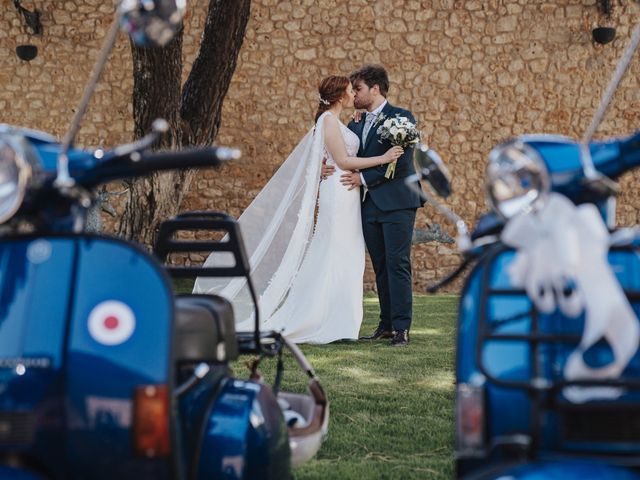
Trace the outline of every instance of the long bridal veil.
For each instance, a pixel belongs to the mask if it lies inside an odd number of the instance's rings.
[[[315,208],[324,146],[321,116],[316,124],[316,128],[309,131],[241,216],[238,220],[251,267],[251,276],[258,296],[261,320],[267,321],[285,297],[300,266],[313,231]],[[252,331],[254,327],[253,307],[245,279],[212,278],[198,277],[194,286],[194,293],[206,293],[222,295],[233,303],[237,331]],[[221,253],[212,253],[204,263],[205,267],[221,266],[230,260]]]

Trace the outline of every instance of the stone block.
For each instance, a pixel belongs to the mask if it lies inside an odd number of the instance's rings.
[[[317,57],[317,52],[315,48],[310,48],[308,49],[300,49],[295,51],[294,54],[295,58],[296,58],[300,60],[307,60],[305,61],[316,59]]]
[[[374,43],[376,49],[379,50],[388,50],[391,46],[391,37],[386,33],[380,33],[375,36]]]
[[[518,17],[515,15],[507,15],[509,16],[504,16],[497,19],[496,24],[496,32],[511,32],[515,31],[518,27]]]

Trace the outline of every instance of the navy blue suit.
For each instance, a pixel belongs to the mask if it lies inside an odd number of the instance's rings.
[[[405,178],[415,173],[412,159],[413,149],[408,147],[397,162],[394,178],[390,179],[385,178],[387,164],[360,170],[367,186],[366,194],[363,188],[362,221],[364,238],[375,272],[381,312],[379,326],[386,330],[408,330],[411,324],[412,306],[411,243],[417,208],[423,205],[424,201],[404,184]],[[362,141],[357,157],[371,157],[383,155],[392,145],[387,141],[382,141],[376,131],[383,122],[376,122],[371,128],[363,145],[362,134],[365,122],[364,117],[358,122],[351,121],[348,126]],[[387,103],[381,112],[387,117],[403,116],[415,123],[415,117],[407,110],[395,107]]]

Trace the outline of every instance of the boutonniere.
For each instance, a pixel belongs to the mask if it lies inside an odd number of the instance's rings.
[[[381,122],[386,119],[386,115],[385,115],[381,112],[379,112],[374,121],[372,125],[372,128],[380,122]]]

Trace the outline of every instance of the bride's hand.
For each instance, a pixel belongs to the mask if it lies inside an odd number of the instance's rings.
[[[360,122],[360,121],[362,117],[362,111],[358,110],[355,110],[350,118],[356,123]]]
[[[385,160],[384,163],[395,163],[400,156],[405,152],[403,151],[402,147],[396,146],[394,146],[386,152],[383,156],[384,160]]]

